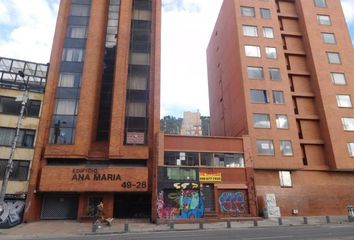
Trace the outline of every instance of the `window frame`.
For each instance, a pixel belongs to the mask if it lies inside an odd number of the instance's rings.
[[[268,39],[272,39],[276,38],[274,36],[274,31],[272,27],[262,27],[263,37]],[[268,34],[266,30],[267,30],[270,29],[271,31],[271,36],[270,38],[270,34]]]
[[[330,16],[329,15],[317,14],[317,23],[318,21],[319,25],[330,26],[332,25],[332,21]],[[324,17],[328,19],[325,20],[323,19]],[[322,17],[322,21],[321,19]]]
[[[315,8],[316,7],[323,8],[327,8],[327,4],[326,0],[315,0],[313,1],[314,3]]]
[[[256,58],[261,58],[262,54],[261,53],[261,49],[259,45],[244,45],[245,56],[247,57]],[[248,51],[252,51],[255,50],[257,51],[257,54],[255,55],[248,55],[247,51],[248,53]],[[254,48],[256,49],[253,49]]]
[[[246,17],[256,17],[256,12],[254,7],[244,6],[240,6],[240,8],[241,16]],[[247,15],[243,14],[246,13],[242,10],[246,10],[247,8],[248,10],[252,9],[252,13],[254,14],[251,15],[249,15],[245,14]]]
[[[331,44],[333,45],[337,44],[336,38],[334,33],[325,32],[321,32],[321,35],[323,43],[327,44]],[[329,39],[325,37],[327,36],[332,36],[333,38],[333,42],[329,41],[326,41],[326,39]]]
[[[272,17],[271,10],[268,8],[260,8],[260,15],[262,19],[271,19]]]
[[[294,156],[293,148],[292,143],[292,141],[290,140],[280,140],[280,146],[279,144],[280,148],[280,151],[282,155],[282,156],[286,157],[290,157]],[[289,145],[290,147],[290,153],[285,153],[286,149]]]
[[[341,57],[339,52],[326,52],[327,58],[329,64],[334,64],[338,65],[342,64],[342,62]],[[338,63],[337,61],[333,61],[333,57],[336,56],[339,58],[334,60],[338,60]]]
[[[247,75],[248,79],[253,80],[264,80],[264,72],[263,67],[255,66],[247,66]],[[260,78],[254,77],[253,78],[250,74],[250,71],[257,71],[255,70],[260,70],[260,72],[259,72],[261,76]]]
[[[285,100],[284,91],[278,90],[272,90],[273,103],[278,105],[282,105],[285,104]],[[278,102],[277,99],[278,101],[278,96],[281,96],[282,101]]]
[[[278,68],[270,67],[269,69],[268,67],[269,77],[271,81],[281,81],[282,79],[281,72],[280,68]],[[273,78],[272,71],[274,72],[276,70],[279,74],[279,79]]]
[[[269,139],[256,139],[256,152],[258,156],[274,156],[275,154],[274,144],[273,140]],[[259,152],[259,143],[261,146],[263,141],[263,144],[269,144],[270,149],[269,153],[265,153]],[[263,149],[262,147],[261,149]]]
[[[354,142],[348,142],[347,144],[348,152],[350,157],[354,157]]]
[[[250,37],[256,37],[260,36],[258,34],[258,30],[257,26],[253,25],[242,25],[243,35],[243,36]],[[247,34],[247,32],[249,32],[246,28],[251,28],[252,30],[256,30],[252,32],[256,34],[254,36],[253,34],[251,35]],[[244,30],[246,29],[246,31]]]
[[[270,114],[264,113],[253,113],[252,115],[253,127],[259,129],[270,129],[271,127],[271,125]],[[263,126],[255,121],[257,116],[261,116],[266,117],[266,119],[262,119],[262,121],[265,120],[264,122],[268,123],[267,124]]]
[[[330,73],[332,82],[334,85],[343,86],[347,85],[347,81],[346,78],[345,73],[337,72],[332,72]],[[339,75],[343,76],[344,83],[342,84],[343,83],[338,83],[338,81],[336,82],[335,76],[339,76]]]
[[[277,129],[289,129],[289,120],[287,115],[285,114],[276,114],[276,123]],[[281,116],[285,116],[286,118],[286,127],[281,127],[280,119],[279,117]]]
[[[347,94],[336,94],[337,106],[340,108],[351,108],[353,107],[351,99],[351,95]],[[346,104],[340,104],[344,102],[345,103],[346,100],[348,100],[349,98],[349,102],[347,102],[351,104],[346,105]],[[339,99],[342,97],[347,97],[347,99],[345,100],[343,102],[343,99]]]
[[[268,93],[267,90],[263,89],[250,89],[251,99],[250,98],[251,102],[251,103],[256,104],[268,104],[270,102],[269,99]],[[253,94],[251,94],[257,92],[261,92],[263,93],[264,101],[265,99],[264,103],[262,100],[262,102],[258,101],[254,101],[254,100],[253,96],[252,98]]]
[[[352,117],[343,117],[341,118],[342,126],[344,131],[350,132],[354,131],[354,118]],[[345,121],[348,120],[348,122]]]
[[[279,176],[280,186],[283,188],[292,188],[293,186],[291,174],[291,171],[279,171]],[[288,178],[286,182],[284,179],[284,177],[289,177],[289,180]],[[286,174],[288,176],[285,176],[285,172]],[[290,179],[290,183],[288,183],[289,181]]]
[[[271,47],[267,46],[266,48],[265,46],[265,54],[267,59],[275,59],[279,58],[277,56],[277,48],[275,47]],[[274,52],[273,52],[269,52],[270,50],[274,50]],[[273,55],[275,53],[274,57]]]

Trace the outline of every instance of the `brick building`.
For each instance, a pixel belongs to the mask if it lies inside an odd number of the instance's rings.
[[[155,158],[154,141],[159,132],[160,70],[160,1],[144,0],[62,0],[60,4],[56,28],[50,61],[51,65],[39,127],[31,173],[27,203],[24,220],[31,221],[42,219],[83,219],[93,216],[93,209],[99,201],[104,201],[104,210],[107,217],[151,217],[153,183]]]
[[[28,93],[28,98],[22,121],[13,161],[13,168],[6,191],[5,200],[7,209],[0,213],[0,228],[9,227],[21,223],[28,189],[28,183],[31,163],[33,158],[35,142],[38,130],[39,118],[48,69],[48,65],[44,64],[2,57],[0,57],[0,185],[2,183],[10,154],[14,138],[16,134],[16,129],[25,90],[27,87]],[[23,72],[25,76],[20,76],[19,71]]]
[[[354,76],[352,44],[339,0],[225,0],[223,4],[211,38],[207,51],[209,90],[212,135],[227,136],[250,136],[250,153],[253,163],[256,191],[258,199],[259,209],[263,208],[265,194],[274,194],[282,215],[290,215],[294,213],[305,215],[346,214],[346,205],[354,203],[354,114],[352,102],[354,91]]]

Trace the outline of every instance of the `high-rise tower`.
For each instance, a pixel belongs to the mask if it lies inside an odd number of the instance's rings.
[[[255,183],[260,208],[262,208],[262,198],[268,193],[274,193],[283,215],[295,213],[304,214],[346,214],[346,206],[354,201],[352,192],[354,179],[354,120],[353,101],[354,89],[353,48],[341,6],[340,0],[225,0],[208,47],[208,65],[211,123],[212,134],[232,136],[249,135],[251,140],[251,153],[255,171]]]
[[[25,222],[41,219],[77,219],[92,216],[94,205],[103,200],[107,217],[151,217],[151,205],[154,171],[154,147],[155,135],[159,132],[160,84],[160,12],[161,4],[159,0],[61,0],[50,62],[50,68],[32,167],[25,217]]]

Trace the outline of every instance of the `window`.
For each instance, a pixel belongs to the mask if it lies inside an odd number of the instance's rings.
[[[278,68],[269,68],[269,75],[271,80],[277,81],[281,80],[281,76],[280,69]]]
[[[273,28],[269,27],[263,27],[263,36],[266,38],[274,38]]]
[[[337,106],[340,107],[347,108],[351,108],[352,106],[351,99],[350,95],[336,95],[337,102]]]
[[[164,161],[165,165],[185,166],[198,166],[199,164],[199,154],[194,152],[165,152],[165,157]]]
[[[33,130],[21,129],[19,133],[18,139],[17,142],[17,147],[33,147],[34,140],[35,136],[35,131]],[[16,129],[14,128],[4,128],[0,127],[0,145],[5,146],[11,146],[13,141],[16,134]]]
[[[196,169],[171,168],[167,168],[167,179],[169,180],[173,180],[178,181],[185,180],[196,181],[197,179],[196,175],[197,177]]]
[[[271,140],[256,140],[257,154],[260,155],[274,155],[274,150],[273,141]]]
[[[22,102],[14,100],[16,99],[11,97],[0,96],[0,113],[7,114],[17,115],[20,113]],[[40,108],[41,102],[37,100],[28,100],[25,110],[25,116],[36,117],[40,116],[39,115]]]
[[[243,16],[250,17],[255,17],[255,9],[252,7],[248,7],[242,6],[240,7],[241,11],[241,15]]]
[[[259,80],[264,79],[263,68],[261,67],[247,67],[248,78],[251,79],[257,79]]]
[[[273,102],[276,104],[284,104],[285,102],[283,91],[272,91],[273,97]]]
[[[200,155],[201,165],[204,166],[213,166],[213,153],[201,153]]]
[[[29,169],[30,161],[21,161],[15,160],[14,159],[13,164],[12,172],[11,172],[9,180],[12,181],[27,181]],[[7,166],[8,160],[0,160],[0,180],[4,180],[3,179],[5,172]]]
[[[245,50],[245,55],[249,57],[256,57],[260,58],[261,56],[260,47],[258,46],[246,45],[244,46]]]
[[[64,48],[63,52],[62,61],[77,62],[82,62],[84,57],[84,51],[83,49],[73,48]]]
[[[82,5],[76,4],[72,4],[71,6],[71,10],[70,15],[73,16],[89,16],[90,10],[90,6],[88,5]]]
[[[246,36],[254,37],[258,37],[257,27],[255,26],[253,26],[243,25],[243,35]]]
[[[269,102],[266,90],[251,90],[251,102],[254,103],[267,103]]]
[[[287,115],[279,114],[277,114],[276,117],[276,124],[278,129],[287,129],[289,128],[288,124],[288,120]]]
[[[77,108],[77,102],[79,102],[75,99],[57,99],[56,102],[56,107],[54,113],[54,114],[63,115],[76,115],[77,111],[76,106]]]
[[[292,187],[292,185],[291,172],[289,171],[279,171],[280,186],[283,187]]]
[[[280,150],[283,156],[293,156],[293,153],[292,144],[290,140],[281,140],[280,143]]]
[[[270,119],[269,114],[253,114],[253,124],[255,128],[270,128]]]
[[[343,128],[345,131],[354,131],[354,118],[342,118],[342,122]]]
[[[339,53],[335,52],[327,52],[328,62],[331,64],[341,64],[341,61]]]
[[[215,153],[214,156],[214,166],[223,167],[235,168],[236,167],[244,167],[244,162],[243,155],[241,154],[223,153]]]
[[[261,18],[266,19],[271,19],[271,13],[270,9],[262,8],[260,9],[261,17]]]
[[[86,38],[86,26],[70,26],[69,24],[67,32],[67,37],[70,38]]]
[[[277,55],[276,48],[272,47],[265,47],[266,57],[272,59],[276,59],[277,57]]]
[[[335,44],[336,42],[335,35],[332,33],[321,33],[322,37],[324,43],[331,44]]]
[[[330,16],[326,15],[317,15],[317,19],[319,24],[322,25],[331,25],[331,21]]]
[[[318,7],[325,8],[326,6],[326,0],[314,0],[314,3],[316,7]]]
[[[346,81],[345,74],[343,73],[338,73],[332,72],[331,75],[331,77],[333,84],[338,85],[346,85]]]
[[[353,157],[354,157],[354,143],[347,143],[348,151],[350,156]]]

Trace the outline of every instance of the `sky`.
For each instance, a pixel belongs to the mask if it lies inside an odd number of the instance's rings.
[[[206,49],[219,11],[223,0],[162,0],[163,5],[162,14],[161,83],[161,116],[170,115],[182,117],[184,111],[200,111],[202,115],[209,116],[206,56]],[[59,0],[0,0],[0,56],[44,63],[49,62],[51,48],[59,2]],[[341,0],[345,15],[352,38],[354,40],[354,0]]]

